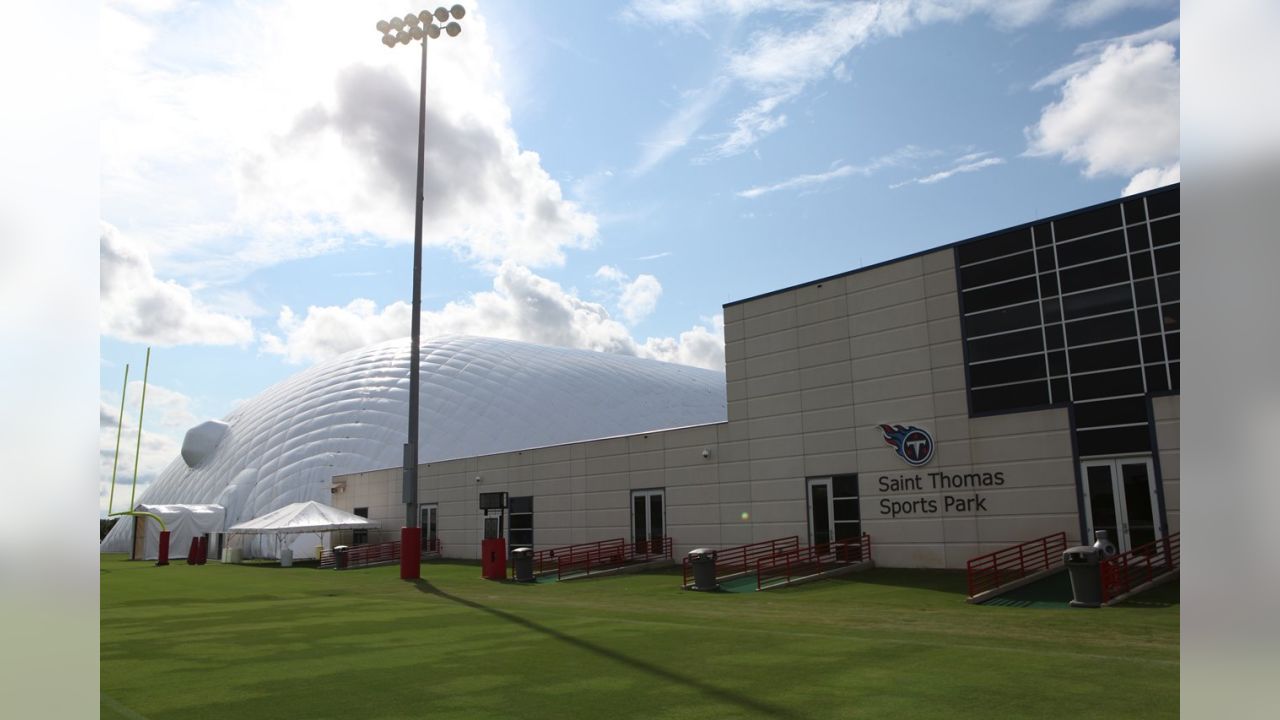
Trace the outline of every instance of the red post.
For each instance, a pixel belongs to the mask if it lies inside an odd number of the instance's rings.
[[[418,550],[421,546],[421,528],[413,527],[402,527],[400,545],[400,580],[416,580],[421,577],[420,556]]]
[[[167,566],[169,562],[170,531],[162,530],[159,537],[159,544],[157,566]]]
[[[208,551],[208,537],[202,534],[199,538],[197,564],[202,565],[206,564]]]
[[[191,540],[190,546],[185,559],[187,565],[196,565],[198,558],[198,553],[199,543],[197,537],[193,537]]]

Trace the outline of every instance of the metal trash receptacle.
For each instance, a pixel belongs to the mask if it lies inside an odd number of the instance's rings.
[[[688,555],[693,571],[694,581],[692,589],[702,591],[713,591],[718,589],[718,584],[716,580],[716,551],[708,548],[701,548],[690,551]]]
[[[512,549],[512,558],[516,582],[532,583],[536,581],[533,570],[533,552],[531,548],[523,547]]]
[[[1099,548],[1091,546],[1076,546],[1067,549],[1063,554],[1064,563],[1069,573],[1073,595],[1070,605],[1074,607],[1100,607],[1102,602],[1101,591],[1101,576],[1099,564],[1102,554]]]
[[[293,563],[293,552],[291,548],[285,547],[280,550],[279,557],[279,563],[281,567],[292,567]]]
[[[338,545],[333,548],[335,559],[336,569],[344,569],[348,567],[348,553],[349,547],[345,545]]]

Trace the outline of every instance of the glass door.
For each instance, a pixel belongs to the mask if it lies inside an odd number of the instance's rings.
[[[1160,537],[1155,482],[1151,460],[1147,457],[1088,460],[1082,463],[1087,535],[1091,543],[1095,531],[1104,530],[1121,553],[1154,541]]]
[[[439,552],[438,529],[438,507],[434,504],[420,506],[421,548],[423,552]]]
[[[826,546],[835,538],[834,515],[832,511],[832,478],[809,478],[807,485],[807,497],[810,545],[817,546]]]
[[[662,546],[665,535],[664,516],[664,491],[660,489],[651,490],[633,491],[632,495],[633,531],[633,543],[638,554],[661,554],[663,550]]]

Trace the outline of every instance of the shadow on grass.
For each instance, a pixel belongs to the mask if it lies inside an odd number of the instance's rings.
[[[870,570],[835,577],[828,580],[839,582],[899,587],[912,590],[929,591],[955,595],[962,601],[967,595],[966,572],[957,570],[882,568],[874,568]]]
[[[631,657],[606,647],[577,638],[517,615],[451,594],[433,585],[428,580],[418,579],[415,584],[417,590],[494,616],[503,620],[604,658],[646,673],[657,679],[684,686],[701,694],[755,713],[769,717],[797,719],[801,717],[787,708],[762,702],[740,694],[714,686],[691,677],[686,677],[651,663]]]

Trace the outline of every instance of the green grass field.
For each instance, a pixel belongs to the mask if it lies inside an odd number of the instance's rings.
[[[697,593],[679,590],[679,570],[527,586],[483,581],[476,564],[426,563],[419,583],[400,582],[396,566],[346,571],[243,565],[157,566],[104,554],[101,565],[101,709],[103,718],[361,718],[1012,718],[1174,718],[1178,712],[1179,626],[1177,585],[1162,587],[1123,607],[1087,610],[971,606],[964,602],[964,573],[883,569],[760,594]]]

